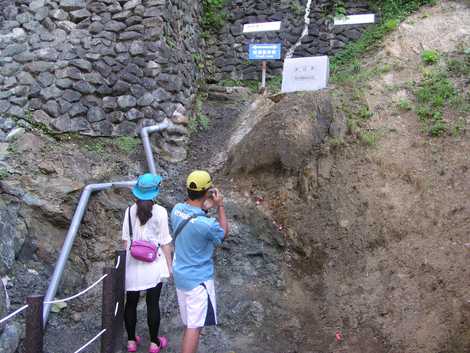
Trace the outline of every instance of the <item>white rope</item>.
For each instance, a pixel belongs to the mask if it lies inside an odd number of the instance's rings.
[[[102,280],[108,276],[108,274],[105,274],[90,286],[84,290],[70,297],[62,299],[45,302],[43,303],[46,304],[53,304],[70,301],[71,300],[76,298],[84,294],[100,283]]]
[[[118,269],[120,264],[121,257],[119,256],[118,255],[117,262],[115,268],[116,269]]]
[[[9,319],[13,317],[26,309],[30,305],[24,305],[24,306],[18,309],[12,313],[0,320],[0,324],[4,323],[5,322]]]
[[[302,39],[309,34],[310,16],[312,0],[308,0],[306,5],[304,19],[304,28],[301,34],[301,35],[297,41],[288,51],[285,56],[285,60],[286,59],[292,58],[296,49],[302,44]]]
[[[119,302],[116,302],[115,310],[114,315],[114,317],[116,317],[118,312],[119,306]]]
[[[94,338],[89,341],[84,345],[80,348],[73,353],[78,353],[85,349],[87,347],[97,339],[105,332],[106,332],[106,329],[104,329],[99,333],[98,333]]]

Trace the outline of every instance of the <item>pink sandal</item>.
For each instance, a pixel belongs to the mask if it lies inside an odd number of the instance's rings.
[[[159,353],[161,349],[163,349],[167,347],[168,345],[168,339],[164,336],[159,336],[160,346],[152,347],[151,345],[149,348],[149,353]]]
[[[138,345],[140,344],[141,338],[140,336],[136,336],[135,338],[135,342],[131,343],[128,342],[127,349],[128,352],[137,352]]]

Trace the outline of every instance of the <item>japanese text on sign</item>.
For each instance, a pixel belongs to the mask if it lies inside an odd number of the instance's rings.
[[[277,21],[275,22],[269,22],[259,23],[245,24],[243,27],[243,33],[265,32],[270,31],[279,31],[281,26],[281,21]]]
[[[282,88],[282,92],[308,91],[312,91],[326,88],[329,76],[329,60],[327,56],[319,56],[317,57],[298,58],[292,59],[286,59],[284,62]]]
[[[249,44],[249,60],[279,60],[281,57],[281,44]]]

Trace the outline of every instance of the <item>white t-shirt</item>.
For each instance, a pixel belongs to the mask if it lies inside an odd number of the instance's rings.
[[[127,241],[126,272],[126,291],[140,291],[155,287],[159,283],[165,278],[169,278],[169,270],[161,246],[168,244],[173,240],[169,232],[168,221],[168,215],[166,209],[158,205],[153,205],[152,217],[142,227],[136,214],[138,206],[134,204],[130,209],[133,234],[133,240],[143,240],[148,241],[160,246],[158,250],[158,257],[154,262],[149,263],[134,259],[130,253],[130,239],[128,217],[128,213],[126,209],[122,230],[122,239]]]

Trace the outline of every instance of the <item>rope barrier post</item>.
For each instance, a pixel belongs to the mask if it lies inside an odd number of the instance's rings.
[[[26,325],[25,348],[25,353],[43,353],[43,308],[44,296],[40,295],[34,295],[27,297],[27,304],[29,305],[26,312]]]
[[[114,341],[119,345],[123,337],[124,325],[124,315],[125,293],[125,283],[126,261],[126,250],[116,251],[116,281],[115,286],[116,306],[114,315],[115,315],[114,323],[115,323],[114,331],[115,337]]]
[[[102,329],[106,330],[101,337],[101,353],[114,353],[114,334],[113,330],[114,326],[115,298],[115,294],[114,292],[116,280],[116,275],[117,273],[115,267],[107,267],[103,269],[103,274],[108,276],[106,276],[103,281],[102,302]]]

